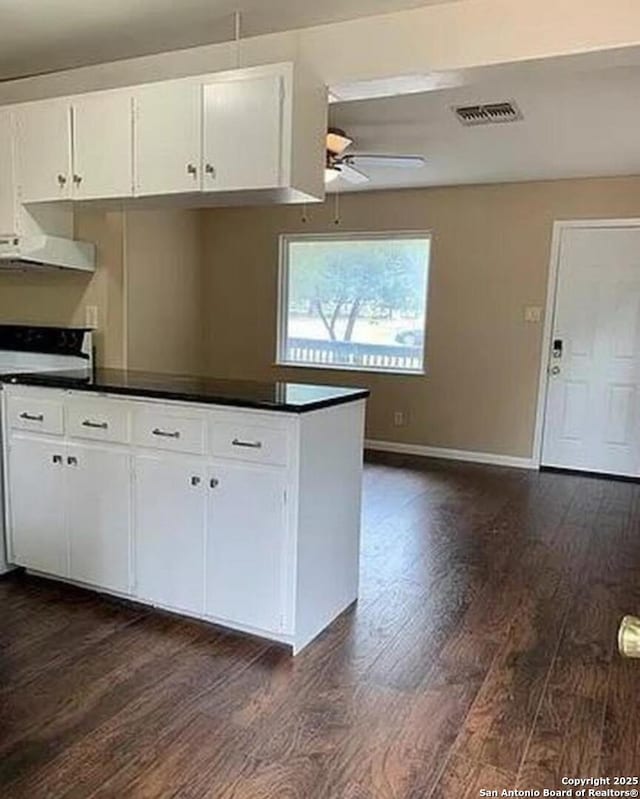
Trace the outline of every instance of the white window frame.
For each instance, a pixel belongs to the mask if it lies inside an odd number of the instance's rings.
[[[433,257],[433,234],[431,230],[352,232],[327,233],[281,234],[279,238],[279,249],[276,352],[275,366],[294,368],[381,374],[407,376],[424,376],[427,372],[427,350],[426,346],[428,325],[428,315]],[[339,364],[320,364],[289,361],[283,356],[286,351],[288,314],[289,262],[289,244],[298,241],[341,241],[405,239],[427,238],[430,242],[425,303],[425,326],[422,350],[423,354],[422,369],[382,368],[343,365]]]

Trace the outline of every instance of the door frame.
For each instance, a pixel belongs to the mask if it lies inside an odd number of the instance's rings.
[[[532,456],[533,468],[541,469],[542,451],[549,380],[549,369],[551,357],[551,342],[555,318],[557,289],[560,265],[562,236],[565,231],[571,229],[598,229],[640,228],[640,218],[626,218],[602,219],[554,220],[547,283],[545,311],[539,370],[538,392]]]

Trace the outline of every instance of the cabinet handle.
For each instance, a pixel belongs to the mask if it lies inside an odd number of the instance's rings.
[[[201,478],[197,476],[192,476],[191,479],[191,484],[192,486],[196,486],[200,485],[201,481]]]
[[[61,464],[63,463],[63,459],[61,455],[53,455],[52,458],[52,462],[55,464]]]
[[[197,169],[195,165],[191,163],[190,162],[187,166],[187,173],[195,177],[197,176]]]
[[[99,429],[108,430],[108,422],[94,422],[88,419],[87,419],[82,422],[82,426],[88,428],[95,429]]]
[[[210,487],[210,488],[214,489],[218,487],[219,483],[219,480],[215,478],[211,478],[209,483]]]
[[[205,167],[205,172],[213,178],[215,178],[216,175],[216,171],[213,165],[209,163],[207,163]]]
[[[64,187],[65,186],[67,182],[67,178],[66,176],[62,174],[58,174],[57,177],[57,181],[60,187]]]
[[[232,440],[232,445],[236,447],[259,449],[263,448],[262,447],[262,441],[243,441],[236,438]]]
[[[80,185],[83,179],[81,175],[77,174],[73,174],[73,180],[74,184],[79,185]]]
[[[44,414],[39,414],[35,415],[27,412],[22,412],[19,417],[25,420],[37,422],[44,422]]]
[[[156,427],[152,432],[153,435],[158,437],[178,439],[180,438],[180,431],[167,432],[169,431],[164,431]]]
[[[69,456],[67,459],[67,464],[70,466],[76,466],[78,465],[78,461],[77,457],[73,456]]]

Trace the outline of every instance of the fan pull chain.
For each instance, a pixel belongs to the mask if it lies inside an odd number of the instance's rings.
[[[338,226],[341,224],[340,211],[340,192],[336,191],[334,194],[334,225]]]
[[[302,204],[301,211],[301,220],[302,224],[306,224],[308,221],[308,211],[307,204],[306,202]]]

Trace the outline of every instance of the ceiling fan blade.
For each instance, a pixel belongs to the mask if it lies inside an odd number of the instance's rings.
[[[336,156],[342,155],[347,148],[353,143],[353,140],[346,136],[345,132],[336,128],[330,128],[327,134],[326,141],[326,147],[329,152]]]
[[[340,174],[341,178],[353,184],[363,184],[370,181],[369,177],[358,169],[346,162],[342,162],[339,166]]]
[[[383,168],[410,169],[421,168],[426,165],[426,158],[419,156],[385,155],[363,154],[352,154],[347,157],[349,163],[367,169]]]

